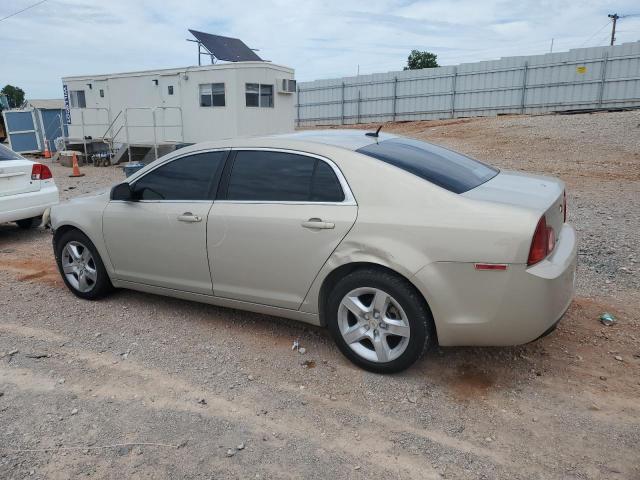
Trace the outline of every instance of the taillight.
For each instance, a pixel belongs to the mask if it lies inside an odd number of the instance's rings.
[[[556,240],[555,236],[555,232],[551,226],[547,226],[544,214],[540,219],[534,233],[531,245],[527,264],[530,266],[536,264],[542,260],[554,249]]]
[[[553,228],[551,227],[547,227],[547,254],[548,254],[554,250],[556,238],[555,237],[555,232]]]
[[[563,223],[566,223],[567,219],[567,203],[566,190],[564,190],[563,193],[563,215],[564,213]]]
[[[33,180],[44,180],[52,178],[52,174],[50,170],[46,165],[38,163],[34,163],[32,167],[31,178]]]

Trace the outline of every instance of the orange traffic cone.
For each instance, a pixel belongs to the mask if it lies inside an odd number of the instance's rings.
[[[73,169],[72,174],[68,176],[70,177],[81,177],[85,175],[80,172],[80,171],[77,158],[75,151],[73,154],[72,161],[72,165]]]
[[[44,152],[44,158],[51,158],[51,152],[50,152],[47,139],[45,137],[44,142],[45,147]]]

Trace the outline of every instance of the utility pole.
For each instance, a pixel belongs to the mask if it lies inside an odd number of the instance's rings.
[[[551,41],[550,52],[548,53],[552,53],[553,52],[554,38],[552,38]]]
[[[615,36],[616,24],[617,20],[621,17],[616,13],[612,14],[609,14],[608,17],[612,19],[612,31],[611,35],[610,46],[613,46],[615,41]]]

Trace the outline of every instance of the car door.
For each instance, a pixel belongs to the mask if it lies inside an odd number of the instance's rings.
[[[248,149],[233,151],[219,195],[210,212],[207,242],[215,296],[290,309],[298,309],[319,270],[353,225],[357,214],[357,206],[346,181],[335,164],[327,159],[303,153],[268,149]]]
[[[132,187],[136,201],[110,201],[103,214],[103,234],[116,277],[122,280],[190,292],[212,295],[212,287],[206,248],[207,220],[228,151],[210,151],[182,156],[162,164],[132,182]]]

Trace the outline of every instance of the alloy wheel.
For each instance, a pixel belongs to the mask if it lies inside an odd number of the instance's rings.
[[[67,280],[72,287],[80,292],[86,293],[93,289],[97,280],[97,273],[96,264],[90,250],[84,245],[77,241],[71,241],[66,244],[62,252],[62,269]]]
[[[382,363],[390,362],[401,356],[408,346],[410,337],[410,325],[406,314],[400,305],[392,296],[380,289],[369,287],[362,287],[353,290],[343,297],[338,310],[338,327],[346,344],[359,356],[371,362]]]

